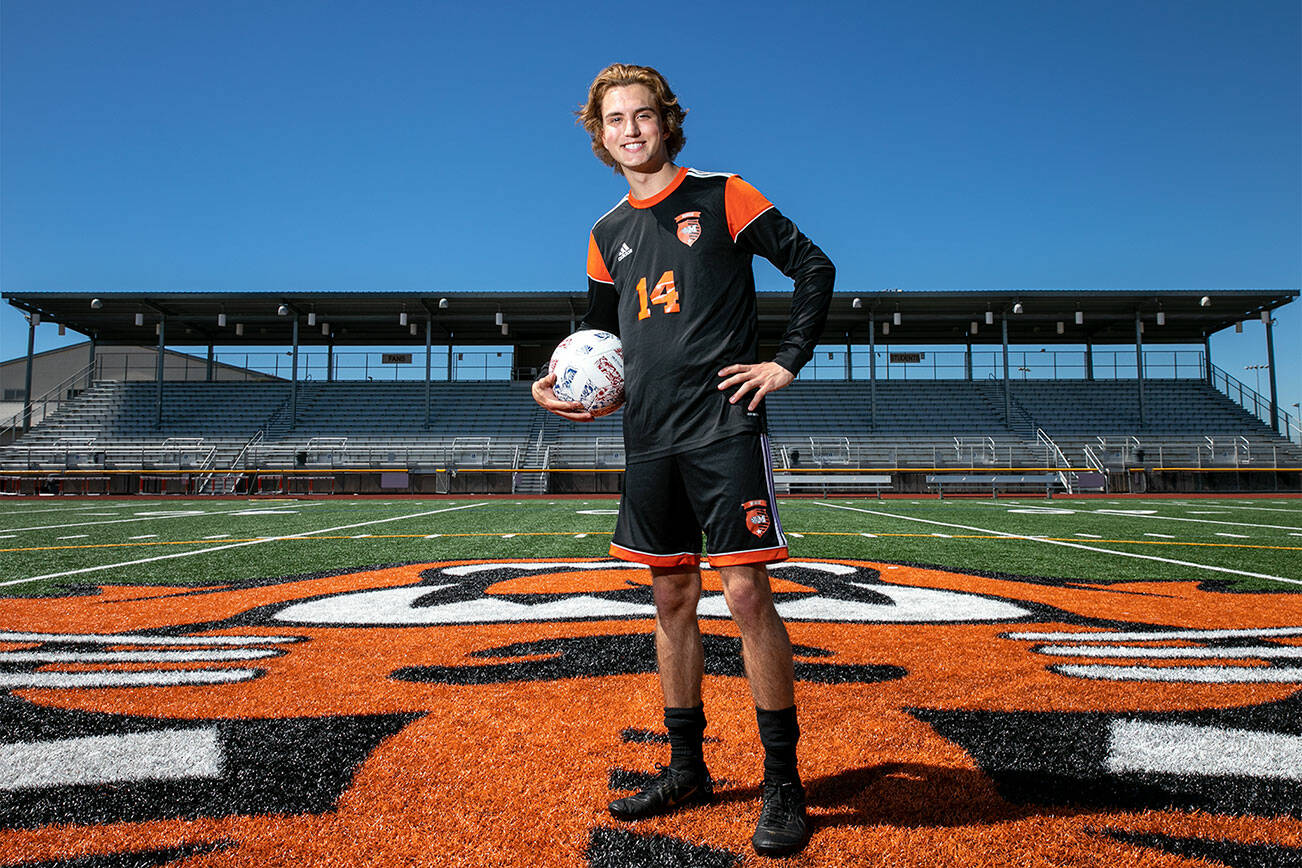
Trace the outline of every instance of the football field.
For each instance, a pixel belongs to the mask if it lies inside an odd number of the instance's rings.
[[[719,866],[764,864],[749,848],[761,775],[754,714],[718,575],[706,568],[700,609],[706,652],[707,760],[717,781],[714,804],[628,825],[610,818],[604,807],[666,761],[647,572],[607,557],[617,499],[422,498],[418,499],[0,499],[0,866],[432,865]],[[815,833],[796,865],[1302,866],[1302,498],[1265,496],[1220,498],[799,498],[778,503],[792,558],[772,569],[775,597],[795,645],[802,765]]]

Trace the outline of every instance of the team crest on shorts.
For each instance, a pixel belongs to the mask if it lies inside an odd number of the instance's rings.
[[[771,523],[767,501],[763,500],[755,500],[743,504],[746,528],[757,537],[761,537],[770,529]]]
[[[678,215],[675,219],[677,226],[677,238],[690,248],[701,235],[700,211],[691,211]]]

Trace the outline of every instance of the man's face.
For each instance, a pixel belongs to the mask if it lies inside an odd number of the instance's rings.
[[[611,88],[604,96],[602,102],[603,144],[619,166],[625,170],[648,173],[656,171],[668,161],[661,119],[653,94],[646,85],[636,84]]]

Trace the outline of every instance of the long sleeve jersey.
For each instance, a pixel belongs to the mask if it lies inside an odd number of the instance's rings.
[[[590,304],[583,325],[617,333],[623,342],[625,365],[624,441],[627,461],[645,460],[703,446],[730,435],[765,430],[764,406],[749,412],[749,394],[733,405],[728,400],[733,390],[719,391],[719,371],[727,365],[756,363],[758,359],[758,322],[752,259],[758,253],[795,282],[788,327],[773,361],[795,374],[809,361],[827,318],[836,273],[830,259],[756,189],[736,175],[681,168],[669,186],[648,200],[626,196],[594,225],[590,235],[587,265]]]

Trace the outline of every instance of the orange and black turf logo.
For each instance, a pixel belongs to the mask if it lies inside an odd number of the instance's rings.
[[[715,803],[630,825],[609,818],[606,802],[641,784],[667,754],[655,667],[653,611],[646,570],[621,561],[466,561],[402,564],[198,588],[119,584],[0,605],[0,865],[359,865],[727,866],[761,863],[749,850],[761,772],[754,713],[718,574],[706,567],[700,611],[706,658],[707,760],[717,781]],[[773,591],[795,647],[802,766],[816,832],[794,864],[915,866],[1132,865],[1292,865],[1302,858],[1302,595],[1233,593],[1179,582],[1089,583],[844,560],[774,564]]]

